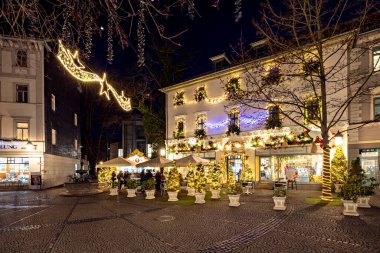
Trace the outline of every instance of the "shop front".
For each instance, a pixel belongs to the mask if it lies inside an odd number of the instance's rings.
[[[373,177],[377,179],[378,180],[380,180],[379,168],[380,154],[380,148],[373,148],[371,149],[361,149],[359,150],[362,167],[366,176],[369,177]]]
[[[255,170],[259,173],[258,177],[259,181],[264,182],[295,180],[298,184],[319,184],[321,183],[323,160],[322,153],[311,153],[311,146],[306,146],[302,147],[288,147],[275,150],[269,149],[266,150],[262,149],[257,149],[255,153],[259,170]]]

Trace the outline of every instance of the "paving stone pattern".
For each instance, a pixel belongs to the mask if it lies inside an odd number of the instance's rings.
[[[169,204],[161,198],[146,201],[141,193],[135,198],[127,198],[124,192],[117,196],[110,196],[106,193],[88,197],[66,197],[58,196],[64,189],[56,188],[42,191],[26,191],[0,192],[0,252],[135,252],[335,252],[380,252],[380,194],[373,196],[371,200],[372,209],[359,209],[360,217],[346,217],[342,215],[342,206],[309,205],[302,202],[305,196],[317,197],[321,192],[301,191],[289,191],[286,211],[273,211],[272,190],[256,190],[253,195],[242,195],[240,207],[229,207],[227,195],[218,200],[207,201],[205,205],[181,205]]]

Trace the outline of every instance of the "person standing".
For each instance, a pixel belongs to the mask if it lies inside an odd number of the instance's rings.
[[[155,185],[157,193],[158,192],[160,192],[161,184],[161,175],[160,171],[157,171],[155,175],[156,185]]]
[[[152,178],[153,178],[153,175],[151,171],[152,170],[148,170],[147,174],[145,175],[145,179],[148,180]]]
[[[140,182],[143,183],[141,182],[145,181],[145,171],[143,168],[140,174]]]
[[[113,189],[114,187],[116,178],[116,174],[114,170],[111,175],[112,187]]]
[[[120,192],[124,179],[123,176],[123,172],[121,171],[120,170],[118,176],[117,174],[118,184],[118,188]]]

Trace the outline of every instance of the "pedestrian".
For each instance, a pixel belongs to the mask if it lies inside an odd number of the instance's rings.
[[[155,175],[156,185],[155,185],[157,193],[158,192],[160,192],[161,184],[161,175],[160,171],[157,171]]]
[[[125,171],[123,175],[124,185],[126,188],[127,186],[127,181],[130,177],[130,173],[127,171]]]
[[[111,175],[112,187],[113,189],[114,187],[115,182],[116,178],[116,174],[114,170]]]
[[[119,174],[117,175],[118,183],[118,188],[120,192],[123,182],[124,182],[123,173],[122,171],[119,171]]]
[[[143,168],[140,174],[140,181],[141,183],[145,181],[145,171]]]
[[[153,175],[151,171],[152,170],[148,170],[147,174],[145,175],[145,179],[148,180],[152,178],[153,178]]]

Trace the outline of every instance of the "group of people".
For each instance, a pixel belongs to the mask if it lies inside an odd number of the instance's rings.
[[[155,173],[155,175],[153,175],[151,170],[147,170],[146,174],[144,169],[143,169],[140,174],[140,182],[142,183],[147,180],[152,179],[154,176],[155,182],[155,187],[157,191],[161,191],[161,181],[165,179],[163,175],[160,170]],[[131,173],[129,171],[125,171],[124,174],[121,170],[117,175],[115,171],[113,171],[111,175],[112,187],[113,189],[115,186],[115,182],[117,179],[118,183],[118,188],[120,191],[123,185],[125,185],[126,187],[127,180],[132,178],[131,177]]]

